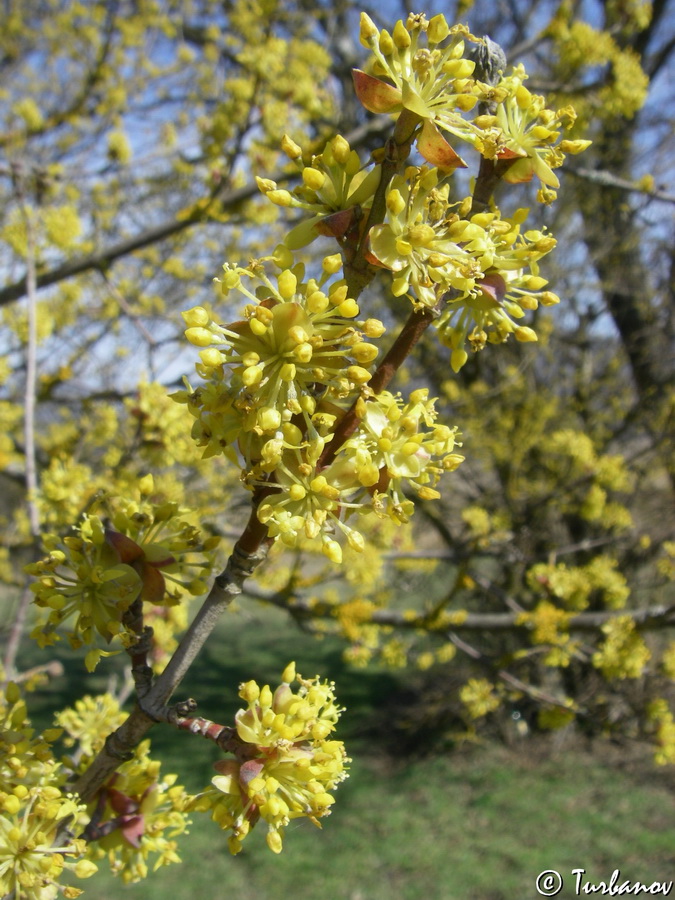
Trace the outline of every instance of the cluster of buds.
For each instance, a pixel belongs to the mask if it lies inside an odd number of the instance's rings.
[[[284,829],[290,821],[304,816],[320,828],[319,818],[329,815],[334,799],[331,793],[348,775],[346,768],[349,761],[342,742],[329,738],[343,709],[336,705],[332,683],[320,682],[319,678],[306,679],[296,673],[295,664],[290,662],[282,674],[281,684],[273,692],[267,684],[261,688],[254,680],[241,685],[239,695],[248,705],[235,714],[235,732],[228,744],[237,758],[218,761],[214,766],[218,773],[212,780],[213,787],[198,798],[193,806],[198,810],[211,810],[213,819],[225,830],[230,830],[229,848],[234,855],[241,850],[242,842],[255,824],[262,819],[269,825],[266,838],[269,848],[276,853],[281,852]],[[290,685],[297,680],[299,687],[294,691]]]
[[[370,64],[371,73],[355,70],[354,81],[357,95],[366,108],[376,113],[396,113],[405,110],[419,121],[417,149],[426,161],[446,172],[466,164],[447,141],[442,132],[469,145],[487,159],[512,161],[503,178],[514,183],[529,181],[535,174],[544,185],[538,197],[542,202],[554,200],[559,181],[552,170],[562,165],[566,153],[579,153],[589,145],[589,141],[561,140],[561,132],[574,126],[575,114],[571,106],[555,111],[547,109],[543,96],[532,94],[523,84],[527,76],[522,66],[516,66],[510,73],[498,72],[487,80],[487,73],[476,73],[476,63],[467,55],[467,44],[481,45],[485,40],[472,35],[463,25],[449,26],[442,14],[428,21],[424,15],[410,14],[405,25],[400,19],[391,33],[378,29],[366,13],[361,13],[360,40],[373,54]],[[475,109],[480,112],[469,120],[465,114]]]
[[[86,667],[92,672],[101,657],[116,652],[97,647],[97,637],[109,645],[114,641],[127,648],[138,639],[130,613],[133,604],[140,600],[155,605],[176,605],[186,594],[196,596],[206,593],[218,538],[202,536],[199,529],[191,523],[177,504],[154,494],[153,476],[146,476],[141,482],[139,500],[102,498],[99,502],[107,514],[102,517],[92,512],[86,513],[71,534],[61,539],[54,535],[43,538],[48,555],[26,569],[37,578],[32,586],[36,606],[48,611],[31,634],[41,647],[51,645],[60,638],[56,628],[72,619],[68,637],[73,648],[89,647],[85,660]]]
[[[53,755],[51,743],[60,733],[58,729],[51,729],[37,736],[26,715],[26,704],[17,685],[10,682],[0,698],[0,896],[35,899],[57,896],[59,884],[68,873],[80,879],[89,878],[98,868],[85,857],[86,843],[82,838],[80,820],[84,807],[63,789],[67,773]],[[81,889],[71,886],[62,886],[64,897],[74,898],[83,893]]]

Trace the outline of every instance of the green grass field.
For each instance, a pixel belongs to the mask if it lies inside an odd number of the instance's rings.
[[[239,900],[511,900],[538,898],[535,877],[545,869],[557,869],[566,881],[561,898],[575,897],[573,868],[583,868],[592,882],[609,879],[614,869],[621,868],[622,880],[647,882],[675,880],[675,780],[672,770],[656,769],[638,747],[624,752],[596,743],[593,753],[572,738],[566,743],[525,739],[514,748],[493,744],[467,746],[443,755],[410,752],[400,757],[376,737],[365,737],[373,715],[381,721],[382,704],[406,681],[404,673],[347,670],[342,663],[339,645],[331,640],[318,641],[299,632],[274,610],[228,616],[179,694],[199,698],[201,714],[225,723],[238,706],[237,685],[243,679],[274,682],[290,658],[304,675],[321,674],[336,680],[339,700],[347,707],[340,733],[352,758],[351,777],[339,788],[336,805],[320,831],[309,823],[288,826],[281,856],[274,856],[265,846],[263,829],[247,838],[244,851],[234,859],[228,852],[225,835],[205,816],[194,816],[191,832],[181,843],[182,866],[166,867],[140,884],[126,887],[106,873],[87,883],[84,900],[109,900],[121,897],[142,900],[200,900],[235,897]],[[208,784],[217,752],[208,741],[158,728],[153,736],[154,755],[163,760],[164,771],[176,772],[191,791]],[[90,686],[79,660],[65,654],[66,675],[34,695],[36,724],[46,724],[49,709],[84,692],[105,687],[104,665]],[[32,650],[25,663],[38,661]]]

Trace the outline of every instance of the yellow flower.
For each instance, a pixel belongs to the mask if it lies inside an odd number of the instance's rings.
[[[329,814],[334,799],[331,793],[347,776],[346,766],[348,762],[342,742],[328,739],[342,710],[335,702],[332,683],[320,682],[318,678],[306,679],[296,673],[292,662],[285,670],[280,685],[273,693],[267,684],[261,688],[254,680],[241,685],[239,696],[247,702],[247,708],[239,710],[235,717],[237,742],[235,749],[238,759],[218,761],[214,766],[219,774],[212,779],[214,788],[204,796],[214,819],[225,829],[231,830],[230,849],[233,854],[239,852],[242,841],[260,818],[268,823],[267,844],[275,854],[281,851],[284,828],[293,818],[306,817],[318,826],[318,819]],[[295,692],[289,686],[297,680],[300,686]]]

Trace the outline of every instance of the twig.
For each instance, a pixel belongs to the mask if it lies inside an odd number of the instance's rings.
[[[27,326],[25,395],[24,400],[24,436],[26,503],[30,530],[35,542],[40,538],[40,518],[37,504],[38,482],[35,441],[35,418],[37,371],[37,295],[36,272],[36,246],[35,225],[32,213],[26,202],[26,174],[22,166],[14,165],[13,170],[13,184],[25,226],[26,238],[26,264]],[[11,676],[15,671],[15,665],[28,611],[33,596],[27,585],[21,593],[6,647],[4,666],[6,673]]]

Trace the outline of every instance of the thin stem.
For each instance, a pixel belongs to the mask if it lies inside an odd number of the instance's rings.
[[[37,363],[37,293],[35,228],[32,213],[20,197],[22,213],[26,229],[27,297],[28,330],[26,352],[26,373],[24,429],[27,503],[30,528],[34,538],[40,535],[40,522],[36,499],[37,498],[38,484],[35,445],[35,422]]]
[[[14,187],[26,229],[26,260],[27,332],[26,355],[26,379],[24,399],[24,429],[26,504],[31,534],[36,542],[40,535],[40,521],[37,503],[38,481],[35,444],[35,422],[37,367],[37,290],[35,225],[32,212],[25,202],[25,177],[22,170],[16,169],[14,175]],[[9,678],[15,673],[16,660],[25,626],[28,608],[33,596],[27,585],[21,593],[7,643],[4,662],[5,672]]]

